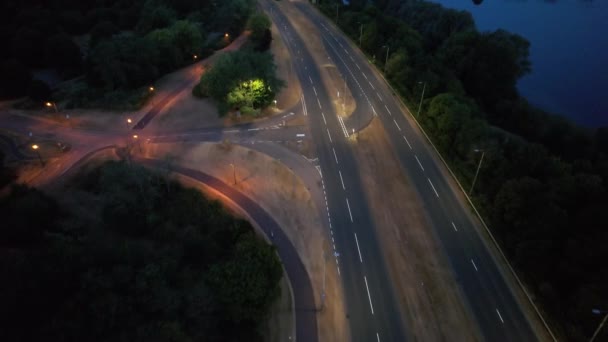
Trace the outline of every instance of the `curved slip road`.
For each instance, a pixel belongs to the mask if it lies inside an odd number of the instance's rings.
[[[303,342],[314,342],[318,341],[317,323],[316,318],[317,309],[315,305],[314,294],[309,276],[293,245],[281,229],[277,222],[267,212],[251,199],[220,180],[203,172],[196,170],[174,165],[172,171],[201,182],[219,192],[234,202],[241,208],[254,220],[267,236],[273,236],[272,241],[276,248],[285,268],[294,293],[296,324],[296,341]],[[158,168],[163,168],[166,164],[163,160],[137,158],[133,159],[143,165]]]

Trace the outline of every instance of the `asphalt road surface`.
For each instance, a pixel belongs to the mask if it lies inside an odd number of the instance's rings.
[[[354,341],[407,341],[402,325],[402,320],[396,306],[397,302],[374,231],[362,188],[355,159],[342,125],[333,109],[331,100],[325,89],[317,66],[304,44],[302,39],[274,3],[266,1],[262,5],[270,15],[279,29],[287,47],[290,51],[295,69],[302,85],[303,97],[303,106],[308,117],[312,139],[315,143],[323,178],[329,213],[329,227],[338,269],[342,282],[347,310],[344,314],[348,317],[351,330],[351,336]]]
[[[347,131],[350,127],[357,128],[356,122],[365,122],[370,115],[375,115],[379,118],[404,170],[419,194],[448,257],[455,275],[485,339],[489,341],[533,341],[537,339],[503,276],[474,227],[466,205],[460,201],[441,170],[444,166],[440,162],[435,152],[425,140],[418,128],[412,125],[412,121],[407,119],[385,82],[377,76],[363,55],[352,48],[347,38],[314,9],[304,3],[299,3],[295,6],[318,27],[322,34],[325,47],[338,68],[348,79],[349,86],[357,102],[357,108],[361,108],[346,125]],[[364,118],[356,118],[358,114]]]

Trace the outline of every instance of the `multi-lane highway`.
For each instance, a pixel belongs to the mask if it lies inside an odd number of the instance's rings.
[[[375,340],[402,341],[408,335],[396,308],[394,296],[370,219],[368,207],[364,200],[356,164],[346,137],[353,128],[357,130],[374,115],[380,120],[406,174],[416,188],[448,257],[455,276],[484,338],[489,341],[533,341],[537,338],[500,270],[480,237],[466,206],[458,197],[446,176],[445,168],[418,129],[404,112],[386,84],[369,65],[365,58],[343,35],[310,5],[300,2],[294,3],[302,15],[312,22],[321,33],[326,52],[343,74],[357,104],[357,109],[346,123],[338,120],[320,78],[319,69],[310,55],[301,37],[277,5],[271,2],[264,2],[264,6],[281,32],[283,38],[291,53],[294,66],[301,82],[312,134],[316,145],[323,174],[331,222],[331,235],[335,240],[350,321],[351,335],[355,340]]]

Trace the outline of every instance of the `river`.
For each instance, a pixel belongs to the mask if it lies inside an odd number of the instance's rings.
[[[608,37],[608,0],[485,0],[479,5],[475,5],[472,0],[431,0],[450,8],[461,9],[471,12],[480,31],[490,31],[500,28],[521,35],[531,42],[530,59],[532,63],[532,73],[523,77],[518,84],[519,92],[532,103],[549,112],[566,116],[576,123],[589,127],[608,126]]]

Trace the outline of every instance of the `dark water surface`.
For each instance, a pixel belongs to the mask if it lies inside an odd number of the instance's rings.
[[[591,127],[608,126],[608,0],[485,0],[479,5],[475,5],[472,0],[431,0],[450,8],[461,9],[471,12],[480,31],[487,31],[502,28],[521,35],[531,42],[530,59],[532,63],[532,73],[521,79],[518,85],[521,94],[534,104],[549,112],[563,115],[580,124]]]

